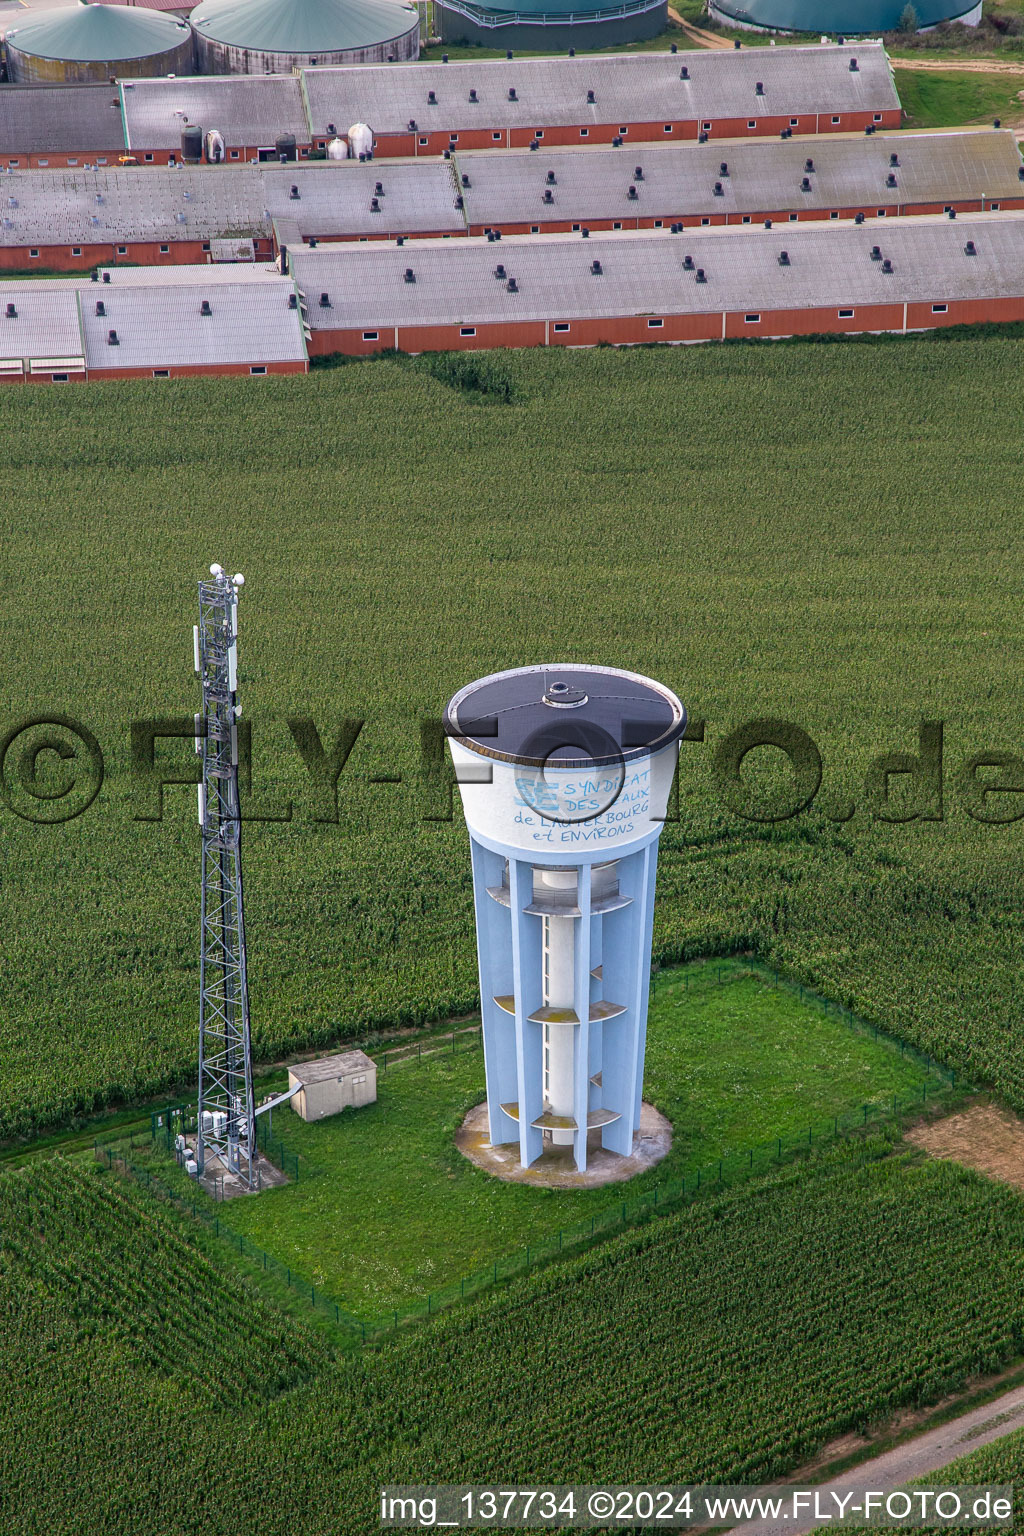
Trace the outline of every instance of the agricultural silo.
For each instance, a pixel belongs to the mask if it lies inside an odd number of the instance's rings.
[[[657,851],[687,712],[671,690],[647,678],[605,666],[528,666],[485,677],[461,689],[447,704],[444,722],[470,834],[476,914],[490,1145],[518,1142],[521,1166],[530,1167],[548,1148],[571,1147],[577,1170],[586,1171],[588,1132],[608,1153],[632,1154],[641,1108]]]
[[[208,0],[190,15],[199,67],[206,74],[247,74],[286,73],[298,67],[375,63],[418,58],[419,49],[419,14],[415,5],[396,0]]]
[[[907,0],[710,0],[709,13],[727,27],[786,33],[802,32],[877,37],[880,33],[898,31],[905,23]],[[931,28],[946,20],[975,26],[982,18],[981,0],[911,0],[917,29]]]
[[[623,0],[609,5],[608,0],[583,0],[571,5],[561,0],[517,0],[512,4],[479,3],[475,0],[435,0],[436,27],[443,42],[474,44],[497,48],[554,50],[572,47],[581,50],[614,47],[660,35],[668,25],[667,0]]]
[[[83,0],[79,3],[38,13],[12,27],[5,36],[9,79],[21,83],[70,83],[103,82],[114,76],[146,77],[170,74],[191,74],[193,67],[193,40],[187,23],[148,9],[118,5],[91,4]]]

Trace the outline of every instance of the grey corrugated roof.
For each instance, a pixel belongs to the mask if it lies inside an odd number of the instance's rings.
[[[500,228],[503,224],[565,220],[650,218],[852,208],[895,203],[906,205],[944,203],[963,199],[1020,197],[1024,191],[1018,175],[1022,161],[1011,131],[833,138],[718,144],[660,145],[591,150],[462,153],[457,156],[458,171],[468,176],[471,186],[462,188],[468,222]],[[890,174],[896,178],[896,188],[886,186]],[[890,165],[891,154],[898,154],[899,166]],[[810,191],[801,190],[804,177],[811,183]],[[554,202],[543,202],[547,190]],[[815,169],[806,171],[808,157]]]
[[[2,85],[0,89],[0,155],[70,151],[119,153],[125,149],[118,88],[107,85],[45,86]]]
[[[736,227],[672,235],[659,233],[518,237],[490,244],[484,239],[421,242],[413,247],[346,245],[290,253],[299,289],[309,298],[308,321],[313,329],[329,329],[691,313],[700,314],[928,300],[1024,295],[1024,215],[1008,213],[956,219],[921,217],[865,223],[805,223],[769,231]],[[499,261],[520,289],[514,294],[493,273]],[[707,276],[703,284],[682,267],[688,253]],[[894,265],[889,275],[869,255],[874,244]],[[333,308],[320,309],[317,296],[326,290]],[[965,255],[966,240],[975,240],[977,255]],[[779,253],[786,249],[791,264],[779,265]],[[602,276],[590,272],[593,260],[601,262]],[[408,266],[414,270],[416,282],[403,281]]]
[[[343,131],[353,122],[366,122],[376,133],[405,132],[411,118],[421,130],[459,131],[474,128],[701,120],[785,114],[874,112],[899,106],[887,59],[881,44],[862,42],[851,48],[826,45],[587,56],[317,69],[306,73],[305,81],[314,134],[325,135],[329,121]],[[595,104],[586,104],[589,89],[595,90]],[[478,102],[469,103],[470,87],[477,91]],[[856,73],[849,69],[851,57],[859,61]],[[434,90],[437,104],[428,103],[428,91]],[[758,80],[764,85],[764,95],[755,94]],[[516,89],[517,100],[508,100],[509,88]],[[690,79],[679,78],[684,64]]]
[[[58,289],[22,282],[0,283],[0,360],[83,356],[83,346],[76,291],[67,284]],[[16,318],[5,318],[8,303],[13,303],[17,311]]]
[[[289,1067],[290,1075],[305,1086],[314,1083],[326,1080],[336,1080],[340,1077],[360,1072],[375,1070],[375,1063],[359,1049],[312,1061],[294,1064]]]
[[[277,135],[293,133],[300,144],[309,140],[299,78],[290,76],[214,77],[125,81],[121,83],[128,140],[133,150],[180,150],[182,130],[186,122],[221,132],[227,146],[273,147]]]
[[[205,285],[205,269],[192,267],[192,284],[89,285],[82,298],[87,364],[90,369],[260,363],[303,359],[305,352],[300,313],[287,305],[291,284],[282,279],[264,284],[219,282]],[[201,301],[208,297],[212,312],[207,318],[200,314]],[[119,345],[108,345],[109,330],[116,329]],[[97,317],[94,305],[102,299],[106,313]]]
[[[294,220],[304,236],[414,233],[424,231],[461,233],[466,227],[463,213],[456,208],[456,175],[453,163],[435,159],[414,162],[384,159],[370,163],[354,161],[296,166],[266,165],[257,172],[264,187],[264,203],[272,216]],[[385,188],[378,198],[380,213],[370,211],[378,181]],[[291,186],[299,189],[299,199],[291,199]]]
[[[30,171],[10,173],[0,184],[0,248],[39,244],[84,244],[126,240],[178,241],[236,235],[270,235],[270,221],[264,213],[263,184],[255,167],[237,167],[232,169],[184,167],[173,173],[135,169]]]

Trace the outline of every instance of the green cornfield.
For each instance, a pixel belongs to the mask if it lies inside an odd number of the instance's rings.
[[[654,949],[663,961],[743,947],[1024,1106],[1024,1075],[1015,1035],[1021,1010],[1020,823],[984,824],[970,815],[1020,816],[1021,794],[978,795],[964,768],[978,753],[1013,753],[1019,734],[1020,425],[1005,404],[1016,396],[1024,341],[1002,338],[506,355],[469,374],[381,360],[292,380],[189,382],[4,392],[0,557],[4,735],[37,717],[69,716],[94,734],[106,773],[96,801],[67,823],[40,825],[82,765],[45,750],[35,761],[42,801],[24,788],[26,735],[6,753],[0,823],[5,920],[0,936],[0,1137],[25,1134],[83,1112],[186,1084],[195,1072],[198,855],[194,789],[170,784],[162,798],[132,769],[132,722],[189,719],[198,698],[190,663],[196,580],[214,558],[247,576],[241,609],[241,697],[252,732],[253,816],[245,838],[254,1039],[261,1059],[474,1009],[476,979],[467,836],[421,736],[456,686],[491,669],[567,656],[634,668],[669,682],[707,727],[682,749],[678,819],[664,833]],[[791,721],[811,735],[823,759],[823,783],[810,809],[780,824],[745,819],[726,805],[713,769],[716,751],[736,725],[766,716]],[[921,721],[943,722],[944,802],[896,774],[887,822],[874,818],[864,782],[879,754],[918,752]],[[306,770],[287,721],[314,719],[327,755],[364,720],[333,792]],[[788,791],[790,769],[777,748],[763,748],[743,768],[755,808]],[[158,739],[154,761],[170,777],[196,771],[188,740]],[[1016,783],[1014,765],[979,772]]]
[[[785,1473],[827,1440],[958,1387],[972,1374],[996,1368],[1019,1352],[1024,1321],[1024,1207],[1018,1196],[955,1167],[918,1159],[880,1142],[845,1146],[761,1182],[660,1219],[355,1356],[326,1362],[300,1325],[280,1317],[271,1330],[259,1308],[240,1358],[223,1276],[176,1235],[172,1215],[158,1217],[113,1175],[42,1165],[0,1178],[0,1214],[18,1213],[19,1237],[0,1225],[0,1347],[9,1389],[0,1394],[0,1464],[5,1536],[116,1530],[123,1536],[197,1532],[363,1536],[375,1527],[380,1485],[399,1482],[755,1482]],[[106,1282],[102,1290],[84,1277],[94,1247]],[[35,1230],[53,1221],[60,1259]],[[245,1389],[256,1371],[266,1376],[265,1389]],[[211,1314],[196,1311],[214,1293],[221,1297]],[[153,1228],[167,1223],[162,1246],[153,1246]]]

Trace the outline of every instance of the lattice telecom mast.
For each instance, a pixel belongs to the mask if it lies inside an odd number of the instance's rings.
[[[198,789],[202,851],[199,1078],[197,1165],[202,1176],[208,1154],[214,1156],[250,1190],[257,1185],[255,1121],[252,1075],[240,842],[237,723],[241,712],[237,700],[237,604],[243,576],[228,577],[219,564],[210,567],[211,579],[199,582],[199,622],[194,631],[195,668],[202,685],[202,712],[196,716],[196,749],[202,758],[202,780]]]

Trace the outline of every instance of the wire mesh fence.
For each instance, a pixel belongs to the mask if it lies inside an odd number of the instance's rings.
[[[185,1197],[146,1168],[133,1163],[124,1146],[95,1146],[96,1156],[204,1223],[262,1272],[274,1275],[356,1343],[372,1342],[400,1328],[605,1237],[745,1181],[827,1145],[889,1126],[898,1129],[903,1117],[940,1107],[969,1090],[969,1085],[941,1063],[744,952],[738,952],[695,967],[655,971],[652,976],[652,1000],[667,990],[693,991],[750,977],[798,996],[801,1001],[917,1063],[925,1074],[911,1092],[862,1104],[801,1129],[691,1167],[630,1197],[617,1199],[589,1217],[551,1233],[543,1233],[515,1253],[491,1260],[476,1270],[377,1318],[359,1318],[305,1277],[230,1228],[198,1195]],[[480,1047],[479,1025],[469,1026],[382,1053],[380,1065],[428,1061]],[[195,1129],[195,1105],[174,1105],[152,1115],[151,1139],[161,1138],[172,1149],[174,1136]],[[277,1166],[296,1179],[313,1174],[306,1161],[271,1134],[268,1126],[259,1145]]]

